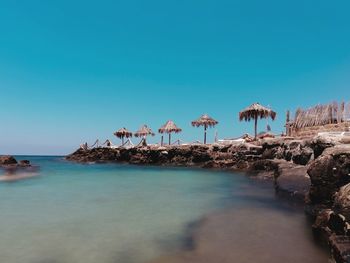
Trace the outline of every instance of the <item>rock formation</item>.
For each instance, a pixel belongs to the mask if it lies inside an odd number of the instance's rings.
[[[13,167],[11,168],[18,167],[27,167],[31,166],[30,161],[26,160],[22,160],[18,162],[13,156],[7,155],[5,156],[0,156],[0,167],[5,168]]]
[[[206,168],[215,168],[245,171],[258,178],[269,179],[273,180],[277,192],[291,196],[296,200],[305,201],[308,213],[314,217],[315,221],[313,228],[315,233],[320,236],[329,243],[334,259],[337,263],[350,262],[350,146],[330,139],[318,138],[303,140],[296,140],[289,138],[268,139],[261,143],[251,144],[247,143],[236,145],[191,145],[160,147],[142,147],[126,149],[97,148],[89,150],[80,149],[65,158],[68,160],[82,162],[124,162],[141,165],[195,166]]]

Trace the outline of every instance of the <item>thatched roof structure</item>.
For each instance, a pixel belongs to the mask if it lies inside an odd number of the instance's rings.
[[[151,129],[146,125],[143,125],[138,131],[134,133],[134,136],[137,137],[142,137],[150,135],[153,136],[155,135]]]
[[[327,124],[338,123],[344,122],[349,120],[350,112],[350,103],[343,102],[339,104],[336,102],[326,104],[321,106],[320,104],[306,110],[299,108],[296,110],[294,120],[291,124],[292,128],[299,129],[306,128],[304,127],[322,126]]]
[[[250,106],[246,108],[242,111],[239,113],[239,117],[240,121],[246,120],[244,121],[249,121],[252,119],[261,118],[259,119],[266,118],[271,117],[271,118],[273,121],[276,117],[276,112],[275,112],[268,108],[263,106],[258,103],[255,103]]]
[[[213,127],[218,124],[218,121],[215,120],[206,114],[205,114],[200,117],[200,118],[196,120],[191,122],[191,123],[193,127],[197,127],[204,126],[204,144],[206,144],[207,138],[207,128],[209,127]]]
[[[131,132],[124,127],[120,129],[114,133],[115,136],[121,139],[122,138],[129,138],[133,136],[132,132]]]
[[[239,120],[241,121],[245,120],[246,121],[254,120],[254,127],[255,139],[257,139],[257,125],[258,119],[269,118],[270,116],[273,121],[276,117],[276,112],[273,111],[269,108],[263,106],[258,103],[255,103],[250,106],[246,108],[242,111],[239,114]]]
[[[218,124],[218,121],[215,120],[206,114],[205,114],[200,117],[200,118],[196,120],[191,122],[192,126],[197,127],[202,126],[209,127],[213,127]]]
[[[159,128],[158,132],[163,134],[164,133],[178,133],[182,131],[182,129],[176,126],[176,125],[173,121],[169,120],[169,121],[160,128]]]

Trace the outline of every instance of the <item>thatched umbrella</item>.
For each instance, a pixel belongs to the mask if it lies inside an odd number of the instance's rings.
[[[176,126],[176,125],[173,121],[169,120],[169,121],[160,128],[159,128],[158,132],[162,134],[164,133],[168,133],[169,135],[169,145],[171,145],[171,133],[178,133],[182,131],[182,129]],[[161,145],[163,145],[163,134],[162,136]]]
[[[249,121],[252,119],[254,119],[255,123],[255,141],[257,138],[257,124],[258,118],[262,119],[271,117],[271,118],[273,121],[276,117],[276,112],[275,112],[268,108],[263,106],[258,103],[255,103],[250,106],[239,113],[239,117],[240,121],[246,120],[244,121]]]
[[[207,128],[209,127],[213,127],[218,124],[218,121],[215,120],[206,114],[205,114],[200,117],[200,118],[196,120],[191,123],[193,127],[205,126],[204,127],[204,144],[206,144],[207,138]]]
[[[124,127],[120,129],[114,133],[115,136],[121,139],[122,139],[122,145],[124,145],[124,138],[129,138],[133,136],[132,132],[129,131]]]
[[[134,136],[137,137],[143,137],[144,144],[146,144],[146,137],[150,135],[150,136],[154,136],[155,135],[151,129],[146,125],[143,125],[138,131],[134,133]]]

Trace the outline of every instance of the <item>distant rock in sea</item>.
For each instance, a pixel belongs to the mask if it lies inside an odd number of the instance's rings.
[[[1,166],[8,165],[17,165],[17,163],[18,163],[16,159],[12,156],[6,155],[8,156],[0,156],[0,164]]]
[[[6,156],[0,156],[0,167],[30,167],[31,165],[30,161],[28,160],[21,160],[18,162],[14,157],[9,155],[4,155]]]

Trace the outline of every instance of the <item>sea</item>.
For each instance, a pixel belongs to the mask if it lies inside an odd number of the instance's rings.
[[[135,263],[158,262],[181,262],[183,253],[192,255],[194,263],[196,257],[208,259],[197,262],[206,262],[217,253],[226,259],[218,262],[242,262],[268,263],[283,262],[328,263],[328,254],[313,237],[310,224],[301,207],[276,196],[271,182],[261,182],[244,174],[202,169],[141,166],[135,166],[124,164],[81,164],[70,162],[59,156],[17,156],[16,159],[29,159],[33,165],[38,166],[37,176],[22,180],[6,182],[0,182],[0,262],[5,263]]]

